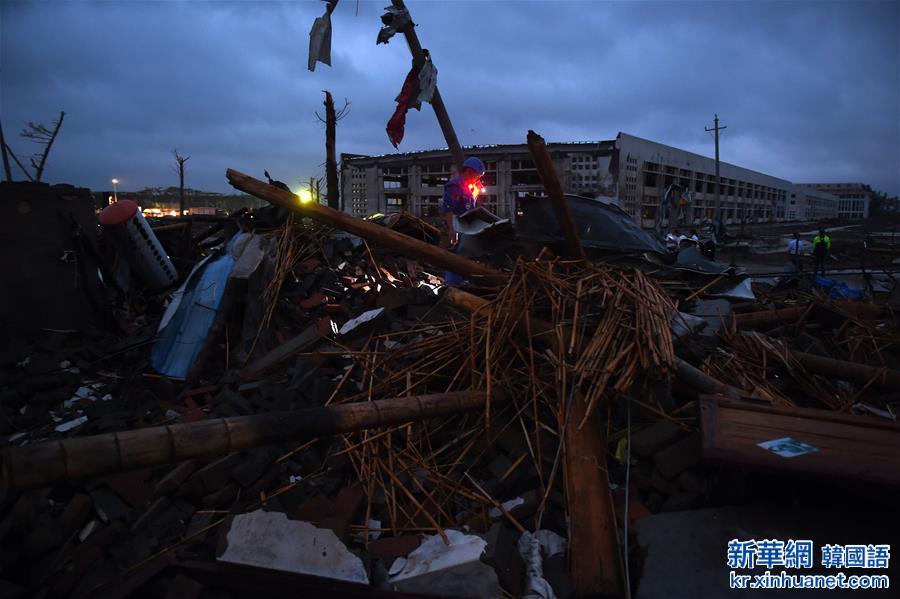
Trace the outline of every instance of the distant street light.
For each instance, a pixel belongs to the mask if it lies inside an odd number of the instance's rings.
[[[111,182],[114,186],[114,202],[117,202],[117,186],[119,182],[119,180],[115,178],[113,178]]]

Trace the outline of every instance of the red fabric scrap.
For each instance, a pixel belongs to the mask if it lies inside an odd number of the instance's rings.
[[[386,131],[393,146],[397,148],[404,136],[406,116],[411,104],[418,96],[419,92],[418,69],[414,66],[408,74],[404,82],[400,93],[397,98],[397,106],[394,113],[387,124]]]

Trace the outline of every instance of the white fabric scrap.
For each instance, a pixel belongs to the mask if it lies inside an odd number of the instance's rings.
[[[526,565],[526,586],[522,597],[530,599],[557,599],[550,584],[543,576],[543,560],[567,551],[567,540],[554,532],[547,530],[540,530],[532,534],[527,531],[520,536],[518,543],[518,550]]]
[[[308,66],[308,71],[315,71],[316,62],[321,62],[331,67],[331,60],[330,56],[331,44],[332,27],[330,19],[330,11],[326,7],[326,11],[323,16],[316,18],[310,31],[310,36]]]
[[[419,84],[419,93],[414,103],[421,105],[422,102],[431,102],[436,88],[437,78],[437,69],[429,58],[422,66],[418,74]]]

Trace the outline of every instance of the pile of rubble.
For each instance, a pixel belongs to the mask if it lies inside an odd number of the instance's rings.
[[[0,496],[0,589],[10,596],[119,597],[281,596],[286,588],[352,595],[393,591],[461,596],[552,596],[621,595],[639,583],[641,558],[634,530],[650,515],[724,504],[722,464],[788,476],[804,475],[896,485],[900,469],[896,452],[900,356],[896,316],[889,306],[786,293],[758,301],[712,297],[740,282],[729,272],[660,281],[651,262],[644,268],[540,255],[501,271],[440,250],[437,230],[409,214],[367,224],[318,206],[303,205],[275,226],[254,226],[242,214],[191,247],[182,260],[194,268],[174,294],[158,293],[118,309],[133,316],[129,330],[92,336],[46,331],[2,355],[0,408],[3,490]],[[469,269],[469,289],[445,288],[435,267]]]

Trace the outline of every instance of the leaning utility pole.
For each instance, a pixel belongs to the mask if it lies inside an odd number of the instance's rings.
[[[464,158],[458,139],[437,86],[435,87],[431,103],[457,169],[461,172]],[[402,30],[412,54],[414,64],[418,69],[425,63],[426,57],[416,34],[414,22],[410,19],[409,23]],[[399,10],[408,10],[402,0],[392,0],[393,7]]]
[[[714,131],[715,147],[715,175],[716,179],[715,194],[715,208],[714,219],[721,222],[721,192],[720,173],[719,150],[719,138],[718,134],[720,129],[725,129],[725,126],[719,127],[719,122],[717,114],[714,113],[714,128],[705,127],[706,132]]]

